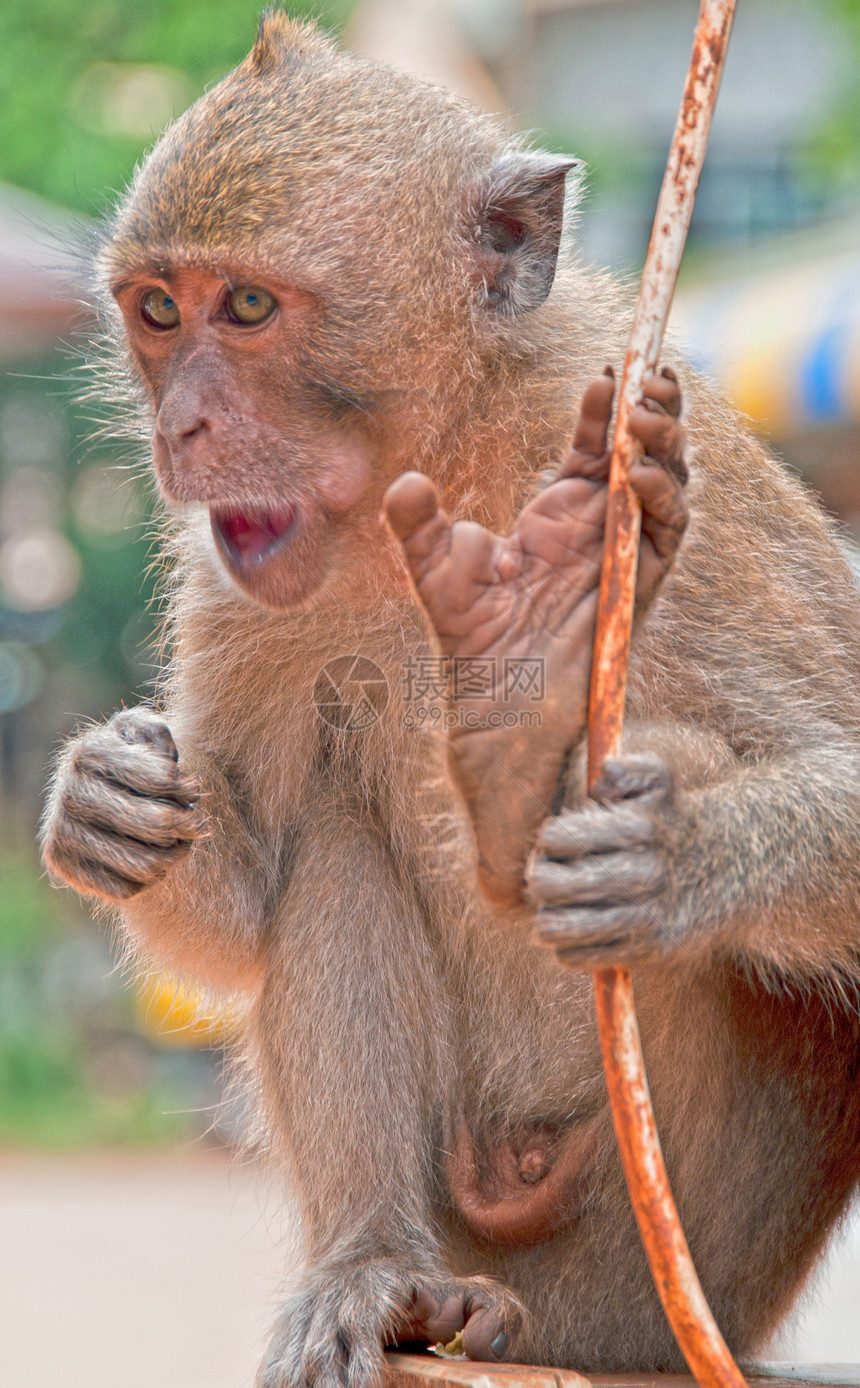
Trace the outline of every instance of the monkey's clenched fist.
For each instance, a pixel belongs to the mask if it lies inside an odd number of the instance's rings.
[[[84,893],[113,902],[129,899],[165,874],[186,853],[205,825],[197,804],[200,793],[197,782],[180,768],[174,740],[165,722],[152,710],[140,708],[117,713],[107,724],[95,727],[70,745],[60,766],[45,818],[42,835],[44,860],[52,876]]]
[[[682,818],[671,772],[659,757],[638,755],[608,762],[585,805],[544,822],[527,873],[527,893],[538,908],[535,930],[536,941],[554,949],[560,961],[569,967],[587,969],[659,958],[681,944],[682,931],[675,921],[676,908],[670,897],[675,852],[682,841]]]

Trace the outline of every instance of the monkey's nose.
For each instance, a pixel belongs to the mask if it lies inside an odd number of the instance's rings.
[[[199,434],[209,432],[211,427],[208,420],[202,417],[198,417],[191,423],[181,430],[179,436],[183,442],[189,440]]]
[[[187,414],[158,419],[158,428],[170,448],[181,450],[192,444],[201,442],[213,432],[211,422],[201,411]]]
[[[180,419],[172,418],[164,419],[159,415],[156,427],[156,437],[160,436],[173,465],[180,472],[188,465],[197,462],[206,466],[206,454],[213,442],[213,431],[211,422],[203,413],[187,414]]]
[[[194,443],[199,443],[213,432],[213,421],[198,392],[172,392],[162,403],[157,415],[156,428],[170,449],[181,451]]]

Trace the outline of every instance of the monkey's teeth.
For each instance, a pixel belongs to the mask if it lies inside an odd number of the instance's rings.
[[[292,526],[295,514],[294,507],[287,506],[279,508],[244,512],[233,510],[213,510],[211,516],[213,530],[220,547],[227,552],[228,558],[238,565],[246,565],[250,562],[261,562],[272,548],[279,544]]]

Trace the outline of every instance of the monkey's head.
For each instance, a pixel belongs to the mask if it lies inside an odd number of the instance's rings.
[[[214,561],[250,598],[279,611],[302,604],[322,589],[330,570],[357,580],[379,548],[378,513],[383,489],[405,467],[431,471],[454,499],[474,488],[482,445],[536,354],[530,322],[545,315],[558,259],[569,158],[526,151],[452,95],[339,50],[320,33],[274,12],[265,17],[249,58],[170,127],[136,176],[110,227],[98,260],[99,283],[121,310],[127,363],[152,425],[155,472],[162,497],[205,518],[206,543]]]

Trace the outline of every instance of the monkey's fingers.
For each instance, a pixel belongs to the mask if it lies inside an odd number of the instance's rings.
[[[666,867],[663,855],[656,850],[648,851],[638,848],[632,851],[597,854],[574,863],[562,863],[538,858],[529,872],[529,895],[543,909],[559,907],[596,907],[621,906],[650,899],[663,889],[666,883]]]
[[[480,1362],[503,1361],[507,1356],[517,1329],[506,1324],[503,1314],[496,1307],[477,1305],[473,1300],[468,1311],[468,1318],[464,1327],[462,1339],[464,1351],[470,1359]]]
[[[537,855],[544,855],[547,861],[571,862],[594,855],[624,851],[641,851],[650,847],[654,840],[654,820],[646,810],[634,805],[626,805],[610,812],[587,801],[580,810],[566,812],[543,822],[535,847]],[[544,858],[538,856],[532,866],[537,870]]]
[[[96,776],[138,796],[155,797],[169,801],[182,808],[193,806],[199,798],[199,788],[194,778],[183,772],[176,759],[175,746],[167,728],[156,719],[149,719],[143,727],[132,727],[132,718],[117,715],[106,724],[91,729],[73,749],[69,762],[70,773],[74,776]]]
[[[164,758],[155,759],[137,750],[142,744],[108,746],[106,738],[104,747],[95,739],[76,750],[72,763],[73,770],[77,775],[99,777],[139,796],[159,798],[173,803],[182,808],[191,808],[199,798],[199,788],[193,778],[182,774],[174,763]]]
[[[63,814],[90,827],[126,837],[154,847],[171,848],[178,841],[193,841],[205,831],[206,818],[196,806],[182,804],[160,797],[148,797],[127,791],[100,776],[80,775],[68,780],[63,787],[59,803]]]
[[[682,483],[687,481],[688,473],[683,454],[685,431],[676,418],[664,408],[661,402],[647,395],[640,404],[633,409],[630,416],[630,431],[642,444],[644,454],[675,475]]]
[[[627,752],[622,756],[608,759],[604,764],[600,774],[591,791],[591,798],[601,803],[611,804],[622,803],[654,806],[669,802],[674,795],[675,783],[672,770],[661,756],[647,752]]]
[[[661,571],[673,557],[688,524],[689,512],[682,482],[677,475],[659,466],[654,459],[647,457],[632,465],[629,476],[630,484],[642,503],[642,535],[649,540],[661,562]],[[643,551],[638,587],[640,599],[651,595],[648,590],[655,576],[651,574]]]
[[[537,870],[544,859],[564,863],[570,863],[590,856],[621,852],[640,853],[652,847],[660,833],[660,813],[673,799],[675,791],[672,773],[660,756],[629,753],[623,757],[607,761],[588,799],[578,809],[565,811],[546,820],[540,829],[535,846],[535,857],[528,871]]]
[[[152,712],[137,709],[119,711],[111,721],[111,729],[126,743],[146,746],[161,754],[174,764],[179,762],[178,750],[169,727]]]
[[[190,840],[176,839],[171,846],[152,846],[126,836],[94,829],[84,822],[63,816],[54,827],[44,849],[45,862],[52,877],[68,884],[84,895],[93,895],[109,901],[124,901],[167,873],[168,868],[189,852]]]
[[[652,400],[657,403],[671,416],[676,419],[680,417],[682,406],[682,395],[677,376],[671,368],[665,366],[660,373],[652,375],[646,379],[643,389],[643,398]]]
[[[604,478],[608,473],[609,460],[608,445],[608,431],[611,418],[615,387],[614,375],[608,367],[607,372],[591,381],[584,391],[572,449],[559,468],[558,477],[581,476],[596,480]]]
[[[682,406],[681,392],[675,373],[668,367],[646,379],[643,390],[643,402],[631,415],[631,430],[642,443],[645,451],[686,480],[686,472],[681,454],[685,434],[678,422]],[[583,395],[573,448],[559,469],[558,477],[581,476],[601,481],[608,476],[610,459],[608,436],[615,389],[614,372],[608,366],[603,375],[590,382]],[[665,425],[654,422],[662,417]]]
[[[660,961],[683,944],[683,937],[666,926],[659,896],[650,901],[632,902],[622,905],[565,908],[561,906],[538,911],[533,936],[535,943],[551,949],[562,966],[574,970],[590,971],[611,966]]]
[[[464,1327],[464,1298],[462,1292],[455,1290],[440,1299],[428,1288],[421,1288],[416,1293],[403,1329],[398,1333],[398,1340],[401,1344],[404,1339],[419,1341],[426,1339],[432,1343],[448,1344]]]
[[[521,1310],[510,1295],[485,1278],[475,1277],[452,1283],[448,1288],[431,1285],[419,1287],[414,1294],[409,1309],[397,1331],[396,1342],[425,1341],[447,1344],[461,1331],[464,1352],[472,1359],[490,1362],[503,1359],[511,1348],[522,1324]]]

